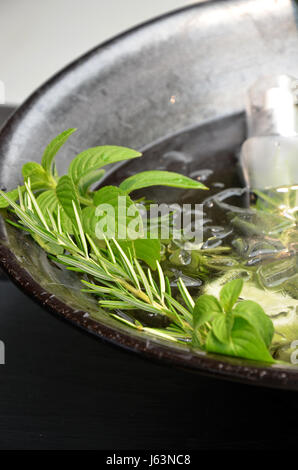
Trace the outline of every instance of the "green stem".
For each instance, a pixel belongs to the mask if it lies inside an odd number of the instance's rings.
[[[79,202],[84,205],[88,206],[92,206],[93,204],[93,200],[89,198],[87,198],[83,196],[79,195]]]
[[[145,302],[155,307],[160,310],[160,313],[166,315],[171,320],[175,322],[177,321],[177,320],[176,316],[171,314],[170,310],[166,308],[166,306],[161,305],[156,302],[152,303],[148,296],[143,292],[135,288],[130,284],[124,280],[118,278],[114,281],[118,282],[129,291]],[[191,326],[181,318],[181,324],[186,331],[189,331],[191,328]]]

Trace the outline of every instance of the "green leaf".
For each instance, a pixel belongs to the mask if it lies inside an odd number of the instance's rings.
[[[130,202],[128,203],[133,205],[133,201],[126,194],[126,193],[116,186],[108,185],[110,186],[104,186],[94,193],[93,200],[94,206],[98,206],[100,204],[106,204],[106,203],[110,204],[114,207],[118,207],[118,197],[121,196],[125,197],[126,201]]]
[[[22,169],[22,173],[24,178],[24,182],[28,182],[30,178],[30,186],[32,190],[37,190],[46,189],[50,188],[55,187],[56,184],[52,177],[45,170],[41,165],[35,162],[28,162],[23,165]]]
[[[135,254],[136,258],[143,261],[154,271],[157,267],[157,262],[159,262],[161,258],[161,245],[160,240],[156,239],[150,239],[140,238],[133,241],[129,241],[124,240],[118,241],[121,247],[127,255],[130,251]]]
[[[77,227],[77,223],[75,214],[73,206],[73,202],[75,203],[78,213],[81,217],[81,210],[76,189],[72,180],[69,176],[65,175],[59,179],[56,189],[56,194],[59,201],[66,214],[70,219],[73,224]]]
[[[233,316],[243,318],[253,326],[257,331],[260,336],[268,348],[271,344],[274,333],[274,328],[272,320],[266,314],[263,309],[257,302],[249,300],[239,302],[233,311]]]
[[[241,279],[235,279],[225,284],[222,288],[220,292],[220,301],[222,306],[225,311],[226,312],[227,312],[231,311],[239,296],[243,287],[243,280]]]
[[[58,214],[58,209],[59,201],[56,194],[56,191],[52,189],[53,190],[48,190],[41,193],[37,198],[37,202],[39,206],[41,211],[45,218],[48,225],[51,225],[51,220],[48,211],[49,211],[57,222]],[[60,219],[61,227],[62,231],[66,233],[73,234],[73,224],[70,219],[66,214],[63,208],[60,205]]]
[[[160,185],[180,188],[193,189],[207,189],[206,186],[199,182],[187,177],[177,173],[165,171],[152,170],[154,171],[145,171],[134,175],[127,178],[120,184],[120,188],[127,193],[129,193],[135,190],[152,186]]]
[[[197,329],[204,324],[213,320],[219,314],[223,315],[223,311],[219,302],[213,295],[202,294],[195,303],[193,312],[194,324],[194,328]]]
[[[82,209],[82,221],[84,232],[88,234],[94,239],[95,237],[95,233],[96,225],[98,221],[98,217],[95,215],[96,209],[94,206],[89,206]]]
[[[76,131],[75,127],[70,129],[66,130],[53,139],[48,145],[45,150],[42,159],[41,164],[44,169],[48,174],[52,175],[53,173],[53,161],[56,155],[59,150],[64,144],[67,141],[71,134],[72,134]]]
[[[95,206],[99,209],[102,204],[102,209],[105,213],[104,205],[108,205],[109,211],[104,215],[96,217],[98,221],[105,217],[107,219],[113,215],[109,215],[110,212],[114,214],[114,220],[111,226],[114,224],[115,230],[115,237],[121,239],[143,237],[143,223],[138,208],[127,194],[119,188],[115,186],[106,186],[95,192],[93,201]]]
[[[232,325],[230,321],[229,322],[226,315],[220,315],[216,317],[215,317],[212,324],[212,330],[213,334],[217,337],[218,340],[225,343],[229,341],[231,330]]]
[[[41,179],[47,179],[46,173],[44,169],[39,163],[35,162],[28,162],[23,165],[22,169],[22,173],[24,180],[28,180],[27,179],[32,177],[32,176],[36,175]]]
[[[19,196],[18,188],[15,189],[9,192],[5,193],[9,198],[10,200],[14,201],[14,202],[18,200]],[[0,209],[8,207],[10,204],[4,197],[0,196]],[[21,189],[22,193],[24,192],[25,188],[24,186],[20,186],[20,191]]]
[[[208,334],[206,342],[206,349],[208,352],[255,360],[271,363],[275,362],[274,361],[268,350],[266,345],[259,335],[257,330],[245,319],[240,317],[235,317],[229,340],[224,342],[219,340],[212,330]]]
[[[161,245],[160,240],[156,239],[145,239],[139,238],[133,241],[135,253],[137,258],[143,260],[151,269],[155,270],[157,266],[157,262],[161,261]]]
[[[91,148],[78,154],[71,162],[68,173],[75,183],[81,187],[81,179],[83,182],[84,187],[84,180],[87,176],[106,165],[138,157],[142,155],[141,153],[128,148],[117,146],[99,146],[97,147]]]
[[[47,190],[40,194],[37,198],[37,202],[39,206],[41,211],[45,218],[47,223],[50,225],[50,218],[48,212],[48,211],[52,214],[53,214],[57,211],[58,205],[58,201],[55,190],[51,189],[53,190]]]
[[[69,218],[64,209],[60,206],[60,216],[61,230],[66,233],[73,234],[74,234],[74,224],[70,218]]]
[[[98,239],[96,235],[96,226],[99,220],[99,218],[96,214],[96,208],[93,206],[89,206],[82,209],[82,223],[84,231],[87,234],[91,237],[96,246],[100,246],[104,248],[105,246],[105,241],[102,239]]]
[[[78,182],[78,189],[80,193],[84,196],[86,195],[91,185],[98,181],[104,176],[105,172],[105,170],[101,169],[96,169],[89,172],[88,172],[83,175]]]

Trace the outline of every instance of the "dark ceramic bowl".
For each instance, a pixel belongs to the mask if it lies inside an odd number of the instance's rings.
[[[66,128],[75,127],[79,129],[59,155],[59,170],[65,170],[73,157],[81,150],[100,144],[119,144],[139,149],[168,136],[196,126],[197,163],[213,158],[213,164],[229,168],[235,173],[235,150],[246,136],[243,115],[245,89],[261,74],[283,72],[298,76],[298,63],[296,59],[298,42],[294,11],[283,2],[276,2],[270,11],[257,7],[257,1],[228,1],[206,2],[157,19],[118,37],[93,50],[63,70],[34,93],[17,111],[0,132],[0,184],[7,189],[14,188],[21,180],[21,165],[29,160],[40,161],[42,151],[49,140]],[[81,285],[75,274],[58,269],[29,237],[2,222],[0,264],[19,287],[50,311],[101,338],[147,357],[207,374],[260,385],[298,389],[298,369],[293,367],[268,366],[247,361],[195,353],[187,348],[152,338],[122,325],[97,308],[95,300],[80,292]],[[108,177],[116,180],[125,171],[125,167]],[[172,150],[179,146],[179,136],[171,140]],[[150,164],[150,152],[143,157]],[[165,155],[160,153],[160,158],[166,159]]]

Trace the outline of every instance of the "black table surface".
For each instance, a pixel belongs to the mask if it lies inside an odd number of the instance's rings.
[[[5,277],[0,283],[0,339],[5,343],[6,363],[0,366],[0,449],[62,449],[69,450],[106,449],[110,450],[143,449],[147,450],[206,449],[290,449],[296,447],[298,431],[297,420],[298,405],[297,394],[293,392],[266,389],[218,380],[147,361],[138,356],[107,344],[54,317],[28,298]],[[0,118],[4,118],[12,111],[8,108],[0,108]]]

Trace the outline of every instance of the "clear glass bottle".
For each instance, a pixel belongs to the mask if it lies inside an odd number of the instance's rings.
[[[267,77],[259,79],[248,92],[246,110],[248,139],[244,142],[241,150],[240,161],[245,181],[248,187],[262,190],[284,186],[297,185],[298,181],[298,80],[287,75],[280,75],[273,77]]]

